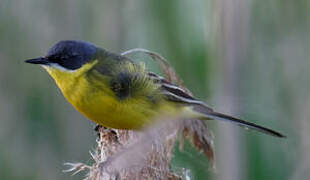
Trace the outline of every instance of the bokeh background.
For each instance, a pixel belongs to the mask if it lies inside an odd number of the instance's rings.
[[[188,145],[182,153],[177,148],[172,167],[178,171],[185,167],[189,169],[193,179],[250,180],[270,179],[275,180],[305,180],[310,178],[310,65],[309,57],[310,53],[310,2],[306,0],[185,0],[96,0],[92,1],[78,0],[0,0],[0,165],[0,179],[28,180],[83,179],[83,174],[72,176],[61,171],[65,169],[64,162],[81,162],[92,163],[88,152],[94,148],[96,135],[93,130],[94,125],[75,110],[63,97],[53,81],[42,68],[25,64],[23,60],[43,55],[57,41],[65,39],[77,39],[90,41],[109,50],[120,53],[126,50],[139,47],[158,52],[168,59],[182,78],[186,86],[198,97],[206,101],[217,110],[235,115],[244,119],[271,127],[287,135],[288,139],[278,139],[220,122],[207,122],[215,137],[216,169],[212,169],[208,164],[208,160]]]

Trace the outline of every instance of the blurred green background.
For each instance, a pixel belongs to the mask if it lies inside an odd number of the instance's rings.
[[[193,179],[254,180],[289,180],[310,179],[310,88],[309,77],[310,33],[310,2],[305,0],[275,0],[271,1],[253,0],[121,0],[96,0],[92,1],[78,0],[1,0],[0,5],[0,140],[0,179],[28,180],[37,179],[53,180],[58,179],[82,179],[83,175],[71,176],[62,172],[64,162],[82,162],[91,163],[89,151],[95,147],[95,134],[93,130],[94,125],[81,115],[66,102],[53,81],[43,69],[26,64],[22,60],[43,55],[57,41],[65,39],[77,39],[89,41],[107,49],[119,53],[129,49],[140,47],[158,52],[168,59],[182,78],[186,86],[198,97],[205,100],[217,110],[235,115],[247,120],[268,126],[287,134],[287,139],[278,139],[220,122],[207,122],[215,135],[216,169],[211,169],[208,165],[208,161],[187,145],[184,152],[176,152],[173,162],[174,169],[189,168]]]

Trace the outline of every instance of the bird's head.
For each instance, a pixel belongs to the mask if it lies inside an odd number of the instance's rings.
[[[82,75],[94,66],[97,62],[96,54],[101,50],[89,42],[79,41],[67,40],[65,41],[61,41],[54,45],[48,52],[45,56],[33,59],[26,60],[25,62],[28,63],[42,65],[52,77],[56,82],[59,87],[63,90],[68,88],[66,87],[75,82],[76,78]]]
[[[57,69],[63,71],[74,71],[82,67],[93,60],[98,48],[94,45],[88,42],[82,41],[68,40],[64,40],[66,41],[61,41],[54,45],[48,52],[45,56],[33,59],[26,60],[25,62],[27,63],[43,65],[46,69]]]

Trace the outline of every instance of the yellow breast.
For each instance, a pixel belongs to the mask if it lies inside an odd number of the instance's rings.
[[[65,71],[51,67],[44,67],[54,79],[68,101],[81,113],[91,120],[103,126],[120,129],[139,129],[148,124],[158,114],[158,110],[162,107],[159,103],[155,106],[147,101],[147,99],[142,97],[138,98],[133,98],[119,101],[114,95],[114,94],[102,79],[102,81],[90,82],[87,76],[87,72],[97,63],[96,61],[85,65],[81,68],[75,71]],[[96,87],[100,86],[100,88]]]

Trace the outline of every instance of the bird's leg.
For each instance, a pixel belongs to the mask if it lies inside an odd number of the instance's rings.
[[[95,132],[99,132],[99,128],[103,127],[102,126],[98,124],[96,124],[96,126],[94,128]]]
[[[102,125],[96,124],[96,127],[95,125],[94,130],[97,134],[98,138],[100,138],[100,134],[101,130],[102,132],[110,134],[110,136],[115,137],[113,138],[117,138],[114,140],[117,140],[118,135],[116,131],[116,130],[104,127]]]
[[[94,126],[94,130],[96,133],[98,138],[100,138],[100,129],[104,126],[102,126],[98,124],[96,124],[95,128]]]

